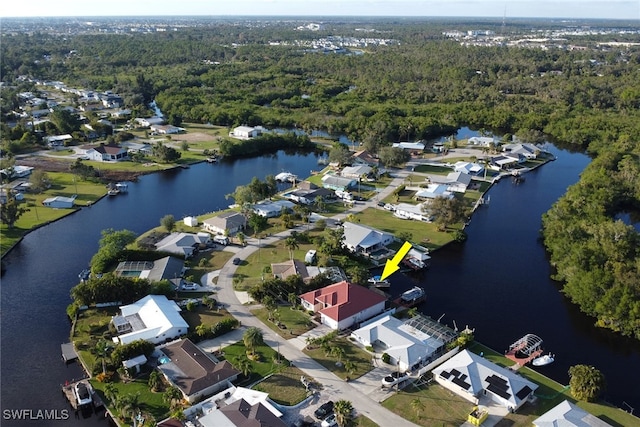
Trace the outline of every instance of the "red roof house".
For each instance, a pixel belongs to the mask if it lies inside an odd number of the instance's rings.
[[[336,330],[343,330],[383,312],[387,298],[365,287],[343,281],[300,295],[302,305],[305,309],[320,313],[322,323]]]

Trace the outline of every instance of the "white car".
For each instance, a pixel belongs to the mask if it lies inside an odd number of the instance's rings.
[[[384,377],[382,380],[382,386],[385,387],[391,387],[399,383],[400,383],[409,378],[407,374],[402,372],[394,372],[389,375]]]
[[[182,289],[185,290],[197,290],[198,288],[198,284],[196,283],[192,282],[190,283],[186,283],[182,285]]]
[[[335,414],[331,414],[330,416],[325,419],[321,422],[321,427],[334,427],[338,425],[337,423],[336,416]]]

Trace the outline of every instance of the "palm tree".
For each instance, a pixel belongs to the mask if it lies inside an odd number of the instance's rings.
[[[198,336],[202,338],[203,337],[204,337],[211,331],[211,327],[207,325],[203,324],[199,324],[201,325],[196,326],[195,331]]]
[[[262,330],[257,327],[249,327],[243,335],[243,341],[245,346],[249,351],[252,355],[254,353],[255,347],[264,343],[263,334]]]
[[[118,390],[115,385],[115,384],[111,383],[107,383],[104,388],[104,394],[107,399],[113,404],[115,404],[117,400],[118,394]]]
[[[415,398],[409,403],[416,413],[416,417],[420,418],[420,413],[425,407],[424,403],[418,398]]]
[[[106,359],[108,359],[108,354],[110,347],[110,345],[108,341],[104,339],[100,339],[96,344],[95,349],[97,357],[102,362],[102,366],[103,374],[106,374]]]
[[[299,248],[299,245],[296,238],[292,236],[290,236],[286,238],[284,243],[285,247],[289,250],[290,255],[290,259],[293,260],[293,251]]]
[[[130,416],[134,419],[139,409],[139,392],[135,394],[127,394],[119,395],[116,404],[116,406],[120,412],[121,415],[124,419]]]
[[[245,377],[248,377],[251,372],[252,364],[251,366],[251,361],[245,356],[240,356],[235,359],[233,364],[235,368],[241,372]]]
[[[351,402],[346,400],[338,400],[334,406],[334,410],[336,417],[337,424],[341,427],[345,427],[353,425],[354,418],[353,413],[353,407]]]
[[[245,246],[246,241],[246,237],[244,233],[240,232],[239,231],[236,235],[237,238],[241,246]]]
[[[163,400],[170,404],[171,408],[175,408],[183,398],[182,392],[178,388],[174,387],[169,387],[163,394]]]
[[[162,384],[162,377],[160,373],[155,370],[150,373],[148,383],[149,386],[152,391],[159,391]]]
[[[345,370],[349,375],[353,375],[355,372],[357,367],[355,363],[351,360],[346,360],[343,365],[343,366]]]
[[[331,348],[331,355],[337,358],[338,359],[336,363],[336,365],[338,365],[342,363],[342,359],[345,355],[345,351],[342,347],[336,346],[332,347]]]

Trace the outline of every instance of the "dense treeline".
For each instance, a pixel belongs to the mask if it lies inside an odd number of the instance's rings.
[[[639,182],[640,88],[640,48],[634,46],[602,48],[596,44],[605,36],[575,38],[567,41],[588,49],[536,49],[497,47],[466,47],[442,37],[441,32],[456,26],[443,20],[434,22],[380,20],[374,24],[335,22],[318,33],[294,31],[296,24],[228,25],[218,24],[173,32],[138,35],[78,35],[52,36],[37,33],[5,35],[0,50],[2,80],[12,83],[2,90],[0,107],[4,116],[17,107],[19,91],[39,89],[31,83],[13,80],[20,75],[63,81],[71,86],[119,92],[135,113],[145,111],[148,100],[155,99],[167,117],[178,117],[187,122],[209,123],[231,127],[241,124],[326,131],[333,135],[344,134],[382,156],[391,142],[450,134],[461,125],[520,135],[544,135],[552,140],[587,150],[597,158],[585,171],[581,180],[544,216],[544,238],[565,293],[587,313],[598,318],[598,324],[638,337],[640,315],[638,233],[614,218],[622,212],[637,213],[640,208]],[[366,36],[397,40],[400,44],[368,45],[362,55],[314,54],[290,42],[337,34],[361,37],[356,28],[376,27],[378,31]],[[24,122],[11,129],[3,128],[3,144],[34,139]],[[226,155],[251,155],[256,148],[249,142],[220,147]],[[291,136],[277,136],[291,139],[291,146],[306,146],[308,139]],[[620,40],[636,41],[633,35],[623,35]],[[506,27],[507,33],[524,28]],[[464,27],[486,25],[473,22]],[[271,135],[261,142],[271,143]]]

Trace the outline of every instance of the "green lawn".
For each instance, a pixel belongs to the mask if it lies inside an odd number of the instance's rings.
[[[240,377],[241,379],[238,385],[246,386],[270,375],[271,376],[258,384],[255,389],[269,393],[269,397],[275,401],[287,405],[293,405],[303,400],[307,396],[306,391],[299,379],[304,373],[297,368],[290,365],[289,361],[265,344],[255,348],[256,353],[260,355],[260,361],[250,360],[251,366],[251,372],[248,378]],[[223,353],[222,359],[227,360],[234,365],[236,359],[245,357],[246,349],[243,342],[240,341],[222,349]]]
[[[229,318],[234,318],[224,309],[217,310],[219,309],[210,310],[206,307],[202,305],[198,305],[194,311],[190,312],[185,309],[181,312],[182,316],[189,325],[189,329],[193,331],[198,325],[203,324],[211,327],[223,320]],[[212,297],[215,298],[215,293]]]
[[[303,401],[309,395],[301,382],[301,378],[304,374],[301,370],[295,367],[286,366],[276,373],[268,377],[253,387],[256,390],[268,393],[270,399],[274,400],[276,403],[288,406],[293,406]]]
[[[417,387],[410,385],[396,393],[382,403],[383,406],[413,423],[424,426],[459,426],[465,422],[474,405],[434,382],[427,386]],[[412,403],[416,399],[422,403],[418,411]]]
[[[452,168],[443,166],[421,165],[419,165],[414,168],[415,173],[416,172],[433,174],[442,175],[446,175],[451,172],[452,172]]]
[[[369,225],[380,230],[388,232],[396,235],[402,232],[406,232],[412,234],[412,241],[433,250],[439,248],[453,240],[453,233],[447,232],[438,232],[436,224],[409,220],[404,220],[394,217],[392,213],[388,211],[374,208],[369,208],[355,216],[360,219],[360,223]]]
[[[133,395],[138,394],[138,400],[142,413],[150,413],[158,423],[169,415],[169,405],[163,401],[163,392],[152,392],[148,386],[148,374],[126,383],[118,382],[113,383],[116,388],[119,395]],[[107,384],[92,380],[90,382],[94,389],[98,391],[105,404],[108,405],[114,414],[118,414],[106,398],[104,394],[104,388]]]
[[[324,350],[320,347],[310,349],[305,347],[304,353],[316,360],[316,361],[339,377],[343,379],[349,378],[354,379],[363,375],[372,369],[372,355],[364,350],[356,346],[347,339],[339,336],[330,343],[331,347],[339,347],[343,349],[345,355],[342,359],[342,363],[339,367],[336,363],[339,360],[334,356],[325,354]],[[350,361],[354,363],[355,369],[353,373],[348,373],[343,366],[346,361]]]
[[[379,427],[379,425],[374,422],[370,419],[363,415],[358,415],[355,420],[356,424],[357,427]]]
[[[261,320],[264,324],[268,326],[274,331],[284,338],[288,339],[294,336],[300,335],[312,329],[314,325],[311,321],[309,315],[303,311],[293,309],[288,306],[278,307],[277,311],[279,314],[279,321],[286,325],[286,329],[281,329],[273,322],[268,319],[268,310],[263,308],[251,311],[251,313]]]
[[[254,285],[262,283],[263,274],[265,279],[272,277],[270,273],[264,273],[266,267],[270,267],[272,263],[279,263],[284,262],[290,259],[290,255],[288,249],[284,246],[285,241],[283,239],[271,244],[262,243],[260,248],[239,265],[234,277],[234,288],[239,291],[247,291]],[[299,243],[299,248],[293,251],[293,259],[303,259],[307,251],[316,247],[313,243]],[[310,233],[311,240],[320,232],[312,230]]]

